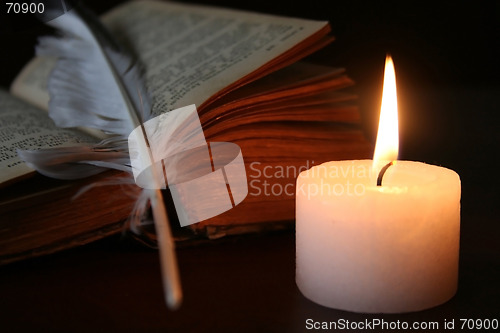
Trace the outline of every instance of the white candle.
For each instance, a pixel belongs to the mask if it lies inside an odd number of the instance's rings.
[[[303,295],[316,303],[329,307],[356,312],[379,313],[394,313],[416,311],[442,304],[451,298],[457,290],[460,220],[460,179],[453,170],[417,162],[400,161],[389,167],[383,176],[381,186],[376,185],[381,163],[374,163],[370,160],[329,162],[315,167],[301,173],[297,180],[296,205],[296,282]],[[390,152],[378,154],[385,159],[394,155]],[[379,128],[377,148],[381,137]]]
[[[377,187],[370,176],[372,161],[353,161],[328,162],[301,173],[297,180],[296,217],[297,284],[304,296],[322,305],[334,308],[358,312],[404,312],[420,310],[441,304],[451,298],[456,293],[458,270],[460,208],[460,183],[458,175],[450,170],[417,162],[399,161],[388,169],[383,180],[383,186]]]

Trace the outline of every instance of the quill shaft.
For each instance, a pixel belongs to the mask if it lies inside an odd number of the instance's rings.
[[[175,246],[170,227],[169,221],[159,183],[158,174],[156,168],[155,163],[151,163],[151,167],[149,171],[152,179],[155,184],[155,190],[147,189],[151,204],[157,237],[160,257],[160,263],[163,286],[166,302],[169,308],[173,310],[177,309],[180,305],[182,300],[182,292],[179,275],[177,262],[175,252]],[[138,138],[137,142],[143,152],[147,153],[148,159],[154,161],[147,134],[143,125],[141,127],[143,136]]]
[[[175,251],[175,247],[172,236],[168,218],[163,201],[161,190],[146,190],[151,192],[149,193],[153,214],[157,236],[160,258],[162,278],[166,302],[170,309],[175,310],[180,306],[182,299],[182,293]]]

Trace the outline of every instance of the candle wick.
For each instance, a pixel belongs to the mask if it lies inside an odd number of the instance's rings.
[[[395,161],[391,161],[391,162],[387,164],[383,167],[378,175],[377,182],[377,186],[382,186],[382,180],[385,173],[389,167],[395,164]]]

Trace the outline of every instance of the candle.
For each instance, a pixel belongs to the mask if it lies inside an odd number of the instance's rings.
[[[321,164],[301,173],[297,179],[296,198],[296,283],[304,296],[317,303],[328,307],[357,312],[374,313],[396,313],[418,311],[444,303],[456,293],[458,278],[458,265],[460,218],[460,179],[454,171],[445,168],[417,162],[399,161],[391,165],[386,164],[397,158],[397,109],[394,68],[389,57],[386,66],[382,106],[374,160],[338,161]],[[381,184],[377,187],[377,177]]]

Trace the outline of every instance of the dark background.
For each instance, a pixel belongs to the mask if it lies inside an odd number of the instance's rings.
[[[400,159],[416,160],[451,168],[460,175],[462,183],[462,217],[459,291],[451,301],[439,307],[412,314],[384,316],[355,314],[323,308],[308,301],[301,296],[294,284],[294,232],[227,239],[206,246],[178,250],[186,300],[180,311],[173,313],[166,310],[162,300],[157,254],[116,237],[55,255],[0,267],[0,321],[2,327],[25,329],[36,327],[43,331],[73,331],[77,330],[134,331],[224,332],[233,330],[253,332],[299,332],[304,330],[305,318],[321,320],[384,318],[388,320],[435,320],[500,318],[500,264],[498,191],[499,115],[499,39],[500,1],[439,2],[411,1],[386,1],[382,3],[353,1],[298,1],[278,4],[274,1],[235,2],[218,0],[198,2],[277,14],[330,21],[336,42],[313,56],[312,60],[344,67],[354,80],[365,133],[368,139],[374,141],[379,107],[385,54],[390,53],[395,61],[398,89],[400,120]],[[32,55],[36,37],[46,29],[28,17],[6,16],[1,6],[0,27],[0,86],[6,87]],[[100,13],[120,1],[87,1],[88,6]]]

